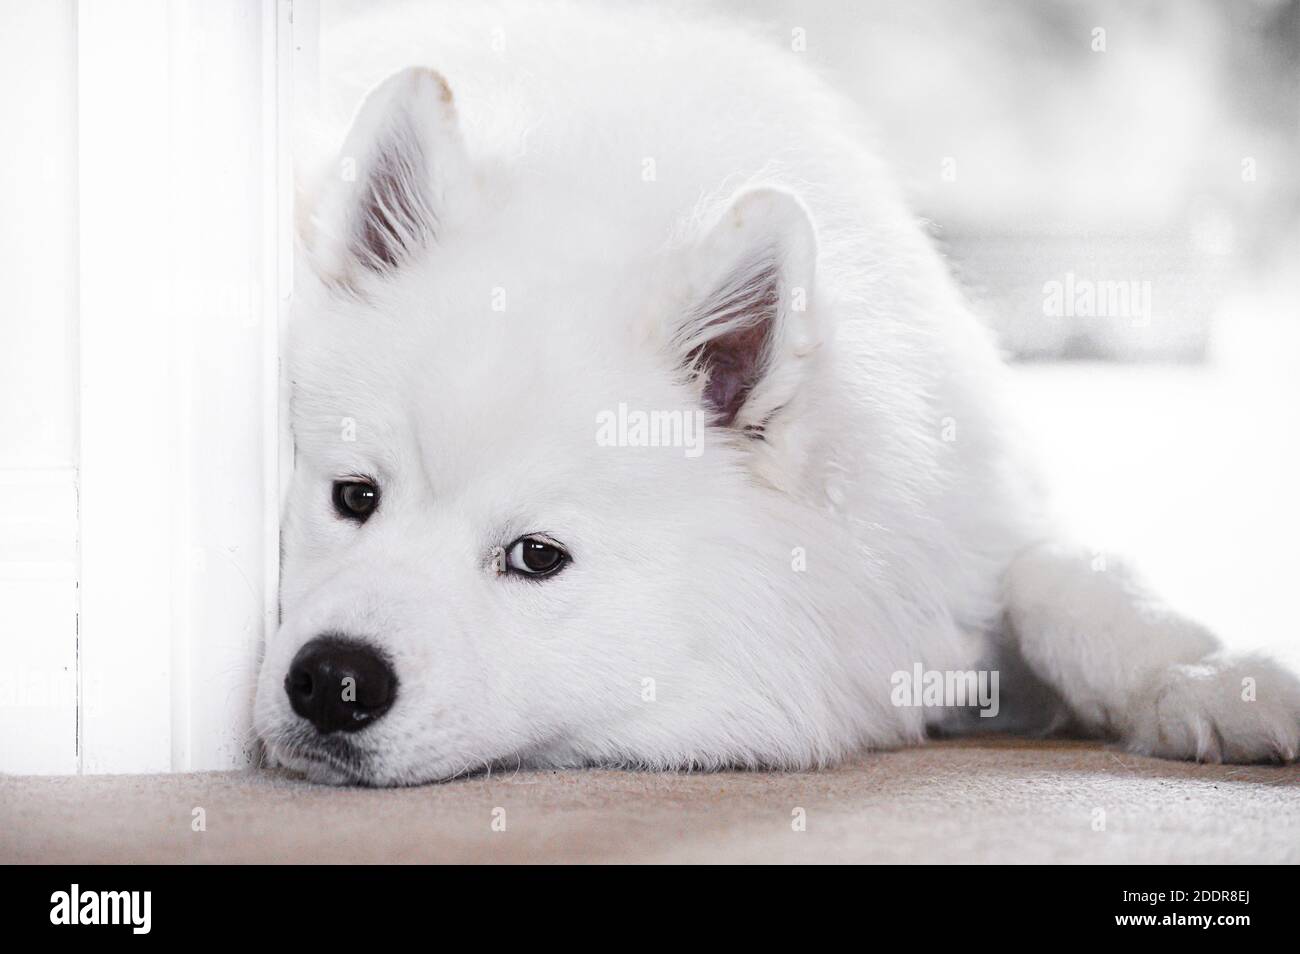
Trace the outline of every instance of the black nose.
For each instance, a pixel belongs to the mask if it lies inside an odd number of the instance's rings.
[[[396,693],[397,680],[390,664],[377,650],[361,642],[334,636],[324,636],[313,640],[302,647],[294,657],[285,680],[285,689],[294,712],[312,722],[322,734],[336,731],[353,732],[364,728],[383,716],[391,706]]]

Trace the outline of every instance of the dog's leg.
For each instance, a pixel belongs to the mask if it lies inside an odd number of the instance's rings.
[[[1200,625],[1168,609],[1143,588],[1127,568],[1059,545],[1035,545],[1020,555],[1008,570],[1005,594],[1010,637],[1031,669],[1058,692],[1085,729],[1117,737],[1135,752],[1170,758],[1231,762],[1294,761],[1300,748],[1300,680],[1264,656],[1223,653],[1215,636]]]

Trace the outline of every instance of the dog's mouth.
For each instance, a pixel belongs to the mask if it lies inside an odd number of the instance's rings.
[[[267,740],[267,752],[273,762],[289,770],[302,773],[312,782],[337,785],[368,785],[373,776],[369,755],[344,738],[320,735],[313,730],[294,727]]]

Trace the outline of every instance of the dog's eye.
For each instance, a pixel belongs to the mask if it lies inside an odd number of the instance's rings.
[[[362,524],[376,509],[380,498],[379,488],[373,482],[357,480],[337,481],[333,484],[332,498],[334,507],[339,516]]]
[[[537,535],[529,535],[516,540],[507,550],[507,565],[510,570],[536,577],[549,576],[559,571],[570,560],[567,552],[555,542]]]

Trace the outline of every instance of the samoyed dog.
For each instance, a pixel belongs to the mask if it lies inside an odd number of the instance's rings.
[[[725,25],[633,6],[463,3],[374,14],[348,26],[354,59],[321,63],[340,88],[369,86],[326,174],[304,191],[303,249],[288,363],[295,462],[283,523],[282,625],[265,648],[255,722],[270,759],[321,781],[389,785],[441,780],[493,766],[813,769],[865,750],[918,744],[931,734],[983,729],[1074,732],[1161,757],[1234,762],[1293,761],[1300,746],[1300,682],[1264,657],[1223,653],[1213,633],[1162,605],[1124,568],[1057,539],[1003,396],[1000,358],[858,129],[851,107],[792,55]],[[978,685],[978,703],[939,690]]]

